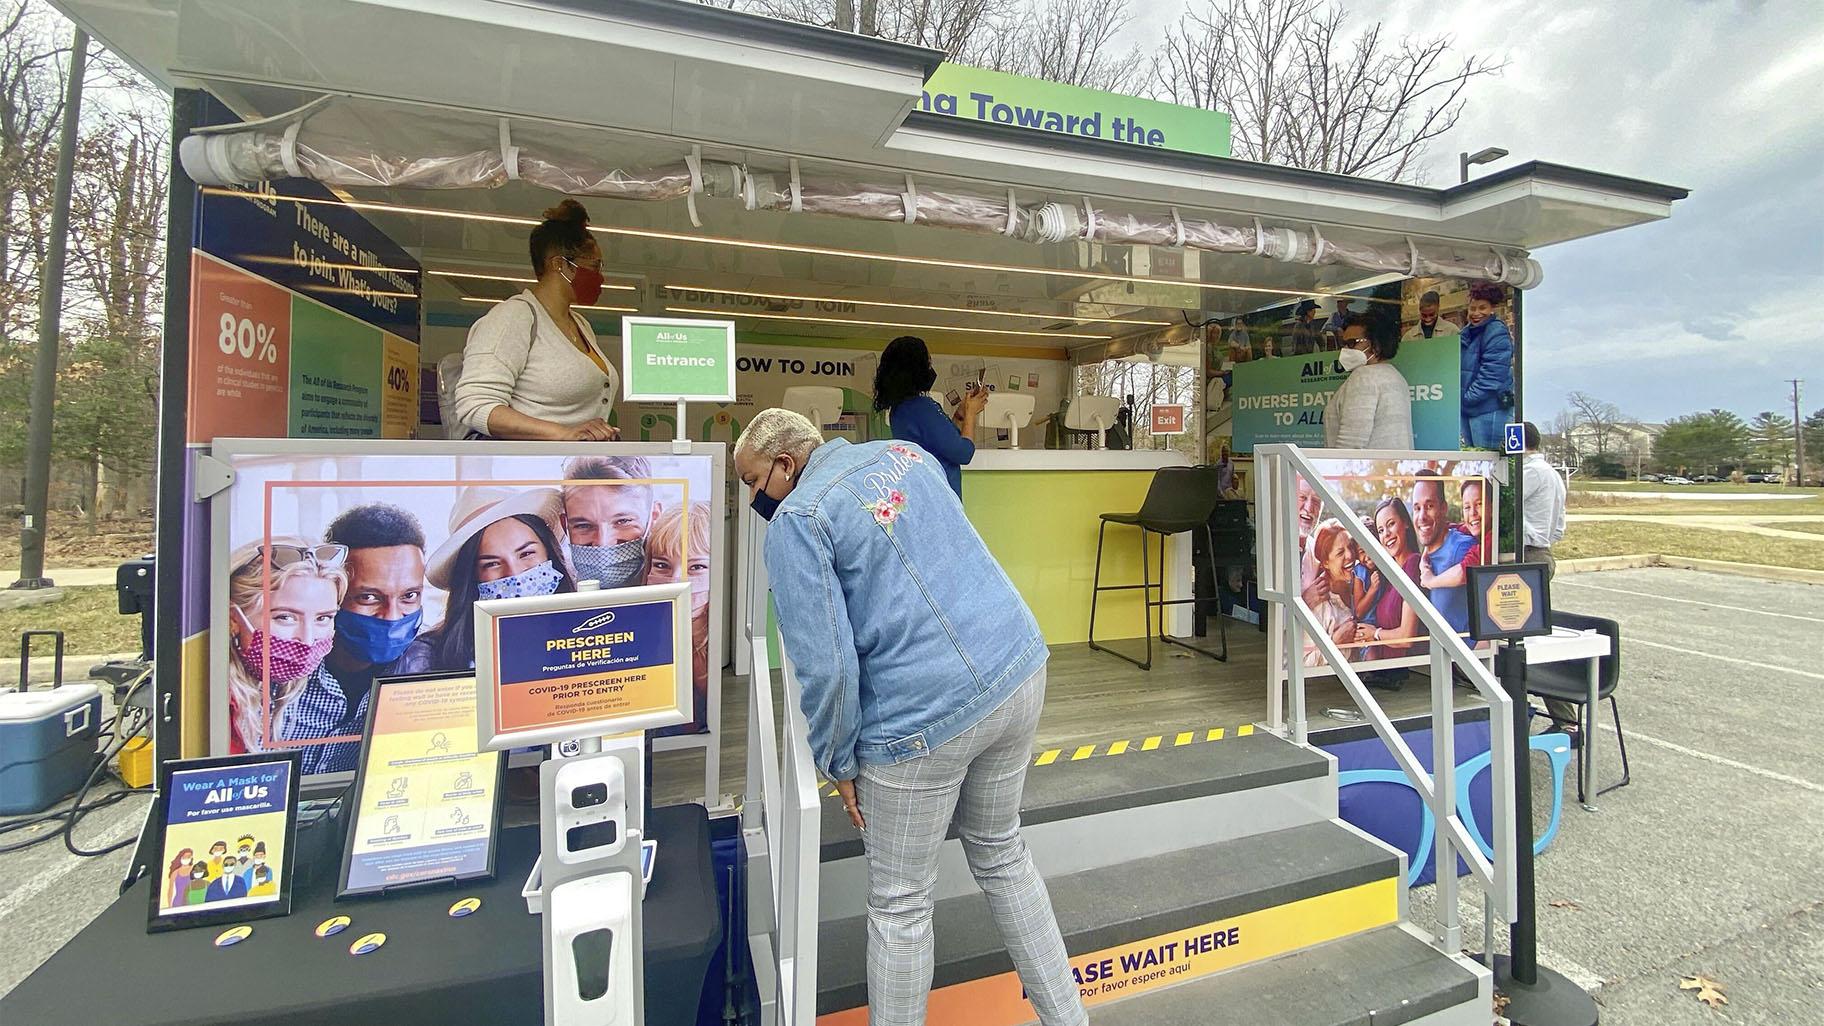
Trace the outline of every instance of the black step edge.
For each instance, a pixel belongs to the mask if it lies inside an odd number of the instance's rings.
[[[1075,955],[1164,935],[1310,897],[1397,876],[1400,859],[1386,848],[1332,821],[1305,825],[1072,874],[1046,881],[1067,948]],[[935,956],[934,989],[1013,971],[984,896],[978,892],[937,902],[934,912]],[[825,922],[819,932],[818,1013],[825,1014],[865,1005],[866,915]]]
[[[1102,1005],[1093,1011],[1095,1026],[1204,1026],[1211,1022],[1211,1008],[1247,1008],[1249,1026],[1399,1026],[1471,1001],[1479,995],[1475,974],[1395,925],[1344,938],[1288,955]]]
[[[1067,747],[1057,763],[1028,770],[1022,805],[1022,823],[1027,826],[1098,814],[1102,812],[1237,792],[1323,776],[1330,770],[1328,758],[1269,734],[1257,733],[1172,747],[1173,734],[1166,734],[1165,746],[1150,752],[1138,751],[1139,740],[1132,742],[1135,749],[1118,756],[1101,755],[1073,762]],[[820,862],[862,857],[864,853],[861,837],[836,799],[826,797],[822,804]],[[947,836],[956,837],[953,823]]]

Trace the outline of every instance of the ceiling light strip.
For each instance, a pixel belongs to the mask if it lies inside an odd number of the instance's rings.
[[[572,309],[625,313],[640,313],[639,308],[595,305],[572,304]],[[479,303],[496,304],[507,301],[505,299],[486,297],[463,296],[461,301]]]
[[[873,301],[849,297],[797,295],[744,291],[732,289],[673,284],[665,284],[665,289],[754,298],[809,302],[844,303],[860,306],[891,308],[1039,320],[1060,320],[1091,324],[1100,323],[1117,323],[1150,326],[1170,326],[1176,322],[1112,317],[1097,318],[1076,315],[992,310],[966,307]]]
[[[1031,337],[1054,339],[1110,340],[1113,336],[1060,332],[1030,331],[902,322],[891,322],[818,316],[748,312],[705,308],[666,306],[666,312],[726,317],[732,316],[766,320],[801,321],[879,327]]]
[[[532,285],[537,283],[537,279],[526,277],[432,269],[424,273],[445,278],[483,280]],[[639,286],[630,284],[611,282],[605,282],[602,287],[605,290],[628,291],[639,291]]]

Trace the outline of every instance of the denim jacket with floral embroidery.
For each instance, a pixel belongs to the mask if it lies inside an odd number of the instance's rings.
[[[1044,665],[1049,654],[1032,612],[972,527],[935,458],[910,443],[891,441],[852,444],[838,438],[817,448],[766,530],[765,561],[784,645],[798,675],[814,758],[829,780],[853,779],[860,763],[888,764],[919,757],[975,725]]]

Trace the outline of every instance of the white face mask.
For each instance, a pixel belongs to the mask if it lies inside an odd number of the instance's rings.
[[[1368,361],[1367,354],[1357,349],[1343,349],[1338,353],[1337,360],[1346,372],[1351,372],[1365,365]]]

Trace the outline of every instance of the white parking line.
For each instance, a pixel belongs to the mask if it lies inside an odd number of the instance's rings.
[[[1782,666],[1715,654],[1626,636],[1623,640],[1624,645],[1642,645],[1698,657],[1770,671],[1796,675],[1816,680],[1824,681],[1824,674]]]
[[[1815,623],[1824,624],[1824,618],[1782,613],[1698,600],[1686,599],[1651,593],[1599,586],[1580,581],[1563,578],[1556,578],[1551,582],[1554,589],[1565,586],[1652,599],[1669,602],[1702,606],[1709,608],[1742,612],[1763,616],[1783,618]]]
[[[88,859],[64,853],[68,859],[45,872],[38,874],[0,899],[0,923],[9,920],[14,913],[40,894],[54,886],[68,873],[86,863]],[[116,828],[97,840],[84,837],[80,843],[92,849],[108,847],[138,833],[144,814],[144,809],[130,809]],[[54,841],[44,841],[50,846]]]
[[[1817,793],[1824,793],[1824,786],[1818,783],[1687,747],[1676,743],[1628,730],[1626,734],[1627,738],[1640,741],[1660,748],[1722,766],[1740,770],[1768,779],[1790,784]],[[1599,724],[1604,731],[1614,733],[1614,728],[1607,724]]]

